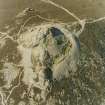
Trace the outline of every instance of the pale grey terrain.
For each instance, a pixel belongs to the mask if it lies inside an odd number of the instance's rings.
[[[82,21],[78,21],[68,14],[62,10],[55,7],[49,4],[36,0],[32,1],[24,0],[8,0],[6,1],[0,0],[0,34],[0,105],[105,105],[105,20],[103,19],[96,22],[94,20],[105,16],[104,11],[105,5],[105,1],[103,0],[98,1],[94,0],[72,0],[61,0],[53,1],[61,5],[62,5],[73,13],[75,13]],[[86,21],[81,19],[87,19]]]

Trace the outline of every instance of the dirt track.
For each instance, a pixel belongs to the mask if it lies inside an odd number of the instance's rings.
[[[31,0],[9,0],[3,1],[5,0],[0,0],[0,26],[1,26],[6,22],[14,17],[14,16],[25,8],[28,7],[32,7],[37,10],[41,12],[43,16],[49,17],[55,19],[59,19],[65,21],[69,21],[74,20],[71,17],[59,9],[58,9],[55,7],[48,4],[46,4],[42,2],[39,1],[41,0],[33,0],[35,1]],[[97,0],[52,0],[56,2],[57,2],[57,3],[62,5],[76,14],[82,19],[82,18],[86,18],[97,17],[105,16],[105,0],[99,0],[101,1]]]

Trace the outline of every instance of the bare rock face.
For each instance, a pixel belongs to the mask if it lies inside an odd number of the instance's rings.
[[[69,30],[65,29],[65,25],[63,24],[41,24],[43,25],[35,26],[34,29],[36,29],[31,32],[24,33],[20,36],[19,40],[22,46],[24,46],[24,48],[30,49],[32,54],[31,53],[32,64],[36,70],[37,71],[40,71],[36,69],[38,69],[44,67],[47,68],[47,67],[50,68],[53,74],[53,79],[62,79],[64,77],[69,77],[69,73],[72,71],[76,72],[76,64],[78,60],[79,50],[79,46],[74,37],[76,37],[77,36],[73,36],[72,33],[69,32]],[[67,69],[65,71],[65,68],[69,68]],[[26,60],[25,61],[26,63]],[[38,65],[38,68],[37,67]]]

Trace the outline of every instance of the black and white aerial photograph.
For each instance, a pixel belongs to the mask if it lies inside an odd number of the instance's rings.
[[[0,0],[0,105],[105,105],[105,0]]]

